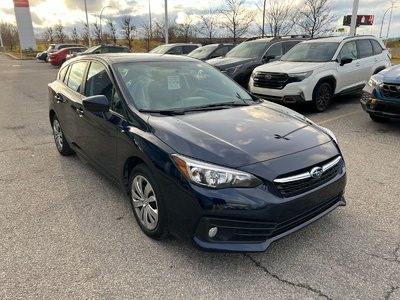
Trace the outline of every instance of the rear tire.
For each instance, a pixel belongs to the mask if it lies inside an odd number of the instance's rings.
[[[326,82],[322,82],[315,87],[313,94],[313,98],[312,102],[314,110],[317,112],[321,112],[325,111],[328,107],[331,101],[333,93],[332,88],[330,84]]]
[[[57,149],[61,155],[67,156],[75,153],[70,147],[65,137],[58,119],[56,115],[54,115],[52,121],[53,136]]]
[[[165,209],[165,203],[157,183],[153,179],[151,173],[146,165],[141,164],[135,167],[134,167],[131,173],[129,181],[129,194],[134,215],[137,222],[144,233],[148,236],[154,239],[159,240],[166,238],[169,235],[167,223],[167,217]]]
[[[373,121],[381,123],[384,123],[389,121],[389,119],[385,117],[378,116],[371,114],[369,114],[370,117]]]

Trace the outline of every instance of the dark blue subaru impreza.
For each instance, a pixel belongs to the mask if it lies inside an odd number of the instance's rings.
[[[63,155],[79,154],[121,185],[129,193],[134,215],[141,229],[150,237],[160,239],[170,234],[188,237],[203,249],[233,251],[264,251],[274,241],[304,227],[345,203],[344,196],[346,181],[345,163],[335,137],[331,131],[315,124],[301,115],[286,108],[254,97],[229,78],[210,65],[190,58],[164,55],[138,54],[108,54],[76,58],[63,65],[55,81],[48,85],[50,103],[49,116],[57,149]]]

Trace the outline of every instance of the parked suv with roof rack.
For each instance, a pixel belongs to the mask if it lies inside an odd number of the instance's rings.
[[[252,74],[249,85],[250,91],[262,98],[269,100],[286,103],[305,102],[311,102],[316,111],[322,112],[326,110],[333,96],[360,92],[371,75],[377,73],[390,65],[390,55],[381,40],[373,36],[356,36],[354,37],[332,37],[316,39],[305,41],[295,46],[278,61],[270,64],[257,67]]]
[[[162,54],[181,55],[186,55],[193,51],[194,50],[202,46],[201,44],[185,43],[177,43],[173,44],[164,44],[157,47],[151,50],[149,53],[158,54]]]
[[[232,78],[244,87],[247,88],[252,71],[258,66],[278,59],[298,43],[305,40],[306,36],[285,36],[282,37],[251,38],[243,42],[231,50],[223,57],[207,60],[208,63],[214,66]]]

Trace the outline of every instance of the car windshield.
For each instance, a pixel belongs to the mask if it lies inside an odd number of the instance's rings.
[[[248,101],[253,102],[253,98],[241,87],[229,78],[206,63],[198,62],[180,62],[172,61],[170,62],[149,62],[127,63],[116,64],[117,73],[131,96],[130,102],[140,110],[159,112],[172,110],[183,111],[193,109],[200,109],[205,107],[218,109],[218,105],[232,106],[237,105],[248,105]]]
[[[168,45],[163,45],[159,46],[151,50],[149,53],[159,54],[163,54],[167,52],[170,48],[172,46]]]
[[[198,59],[202,59],[205,58],[213,51],[219,46],[216,45],[208,45],[210,46],[206,46],[198,48],[189,53],[188,56],[191,57]]]
[[[308,43],[300,43],[295,46],[284,55],[281,59],[282,61],[299,62],[326,62],[331,60],[337,49],[340,43],[328,42],[310,42]]]
[[[261,57],[265,51],[267,44],[266,42],[244,42],[234,48],[225,55],[225,57],[238,58],[246,58]]]

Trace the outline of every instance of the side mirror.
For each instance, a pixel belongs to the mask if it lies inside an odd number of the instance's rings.
[[[82,99],[83,106],[87,111],[94,112],[104,112],[104,113],[109,111],[109,102],[106,96],[102,95],[96,95],[94,96],[86,97]]]
[[[339,61],[341,67],[342,66],[346,64],[350,63],[354,60],[352,58],[344,57],[343,59],[342,57]]]

